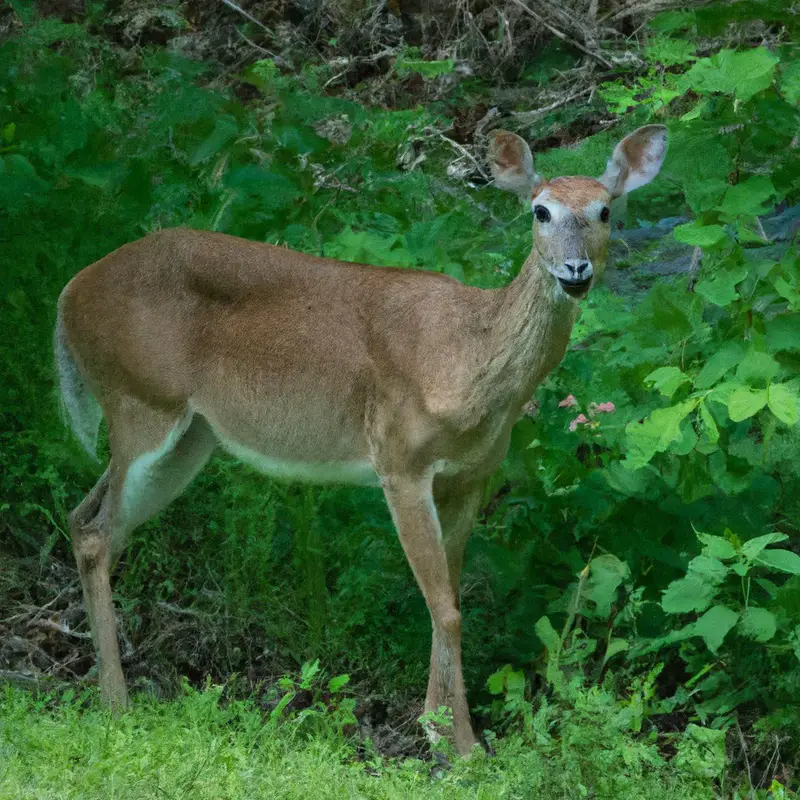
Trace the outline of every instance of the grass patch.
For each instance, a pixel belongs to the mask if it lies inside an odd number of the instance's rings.
[[[378,798],[423,797],[463,798],[534,797],[540,798],[611,797],[695,800],[715,796],[713,778],[708,774],[663,759],[652,740],[613,729],[612,718],[587,696],[588,705],[564,715],[543,705],[533,720],[532,733],[538,744],[517,733],[495,741],[495,757],[478,751],[470,761],[452,759],[452,767],[440,767],[438,761],[380,759],[368,741],[344,738],[325,712],[299,713],[286,720],[264,711],[254,700],[225,700],[220,686],[198,691],[187,688],[182,697],[167,703],[138,697],[129,712],[115,719],[86,696],[76,699],[69,693],[58,701],[7,687],[0,693],[0,797],[70,800],[125,798]]]

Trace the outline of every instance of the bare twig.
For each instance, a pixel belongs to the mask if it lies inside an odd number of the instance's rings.
[[[518,6],[530,16],[539,22],[555,36],[565,42],[577,48],[609,69],[613,68],[612,63],[607,60],[600,54],[591,50],[568,36],[552,25],[543,17],[539,14],[531,9],[520,0],[512,0],[512,2]]]
[[[27,627],[38,627],[50,630],[69,636],[80,639],[91,639],[91,634],[74,631],[65,625],[60,624],[50,619],[37,619],[31,621]]]
[[[611,11],[602,16],[601,21],[617,21],[626,17],[642,13],[655,14],[653,13],[675,8],[685,7],[686,3],[679,0],[645,0],[645,2],[637,2],[635,0],[623,8],[615,11]]]
[[[487,126],[499,115],[499,111],[497,107],[491,107],[486,113],[476,124],[473,135],[473,142],[477,145],[482,147],[485,143]]]
[[[777,735],[775,737],[775,747],[771,756],[758,783],[759,788],[764,787],[770,774],[774,774],[773,769],[773,761],[777,768],[780,758],[780,746],[781,742]]]
[[[277,55],[271,51],[255,43],[246,36],[237,28],[235,28],[239,36],[249,45],[260,52],[273,58],[277,58]]]
[[[244,17],[249,21],[261,28],[272,36],[273,32],[261,22],[243,9],[230,0],[221,0],[221,2]]]
[[[175,604],[164,601],[160,601],[156,604],[160,607],[173,614],[183,616],[190,616],[198,618],[206,618],[210,615],[196,609],[187,607],[181,607]]]
[[[737,716],[736,721],[736,727],[747,772],[749,789],[749,797],[754,800],[755,796],[752,780],[751,768],[748,756],[746,742]]]
[[[436,135],[452,147],[464,157],[471,161],[474,166],[483,178],[488,181],[490,179],[483,169],[480,163],[468,150],[458,143],[444,135],[439,130],[435,131]]]
[[[511,112],[516,121],[525,124],[535,121],[556,109],[566,105],[576,99],[592,93],[595,87],[592,86],[564,97],[550,104],[539,109],[523,112]]]

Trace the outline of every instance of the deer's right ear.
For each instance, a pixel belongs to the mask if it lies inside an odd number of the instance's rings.
[[[495,130],[489,133],[489,143],[487,157],[495,185],[502,189],[516,193],[524,200],[528,200],[534,187],[541,182],[541,178],[535,173],[533,156],[527,143],[518,135],[502,130]]]

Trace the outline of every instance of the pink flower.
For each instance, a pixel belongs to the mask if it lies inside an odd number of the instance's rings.
[[[580,414],[572,420],[569,426],[569,432],[575,432],[578,425],[584,425],[590,422],[590,421],[584,414]]]
[[[557,404],[559,408],[566,408],[577,407],[578,403],[574,395],[571,394]]]
[[[601,413],[614,413],[616,409],[614,403],[609,401],[600,404],[590,403],[588,409],[591,416]]]

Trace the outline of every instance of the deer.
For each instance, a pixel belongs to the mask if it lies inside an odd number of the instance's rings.
[[[496,186],[523,196],[533,211],[533,247],[517,276],[502,288],[483,290],[437,272],[346,263],[214,232],[181,228],[160,230],[125,245],[76,274],[58,297],[54,344],[62,404],[68,424],[88,453],[96,454],[99,427],[104,416],[111,458],[98,481],[69,516],[69,529],[96,655],[101,700],[117,712],[128,705],[112,600],[111,574],[133,530],[181,495],[218,446],[272,478],[318,484],[338,483],[381,486],[401,546],[431,615],[432,639],[425,711],[449,708],[453,717],[449,735],[458,753],[466,757],[477,742],[471,723],[462,670],[460,577],[465,547],[482,507],[485,485],[504,459],[514,424],[541,381],[563,359],[582,300],[602,276],[608,255],[610,203],[655,178],[667,151],[666,127],[647,124],[619,141],[601,177],[539,177],[529,145],[516,134],[496,129],[489,136],[487,157]]]

